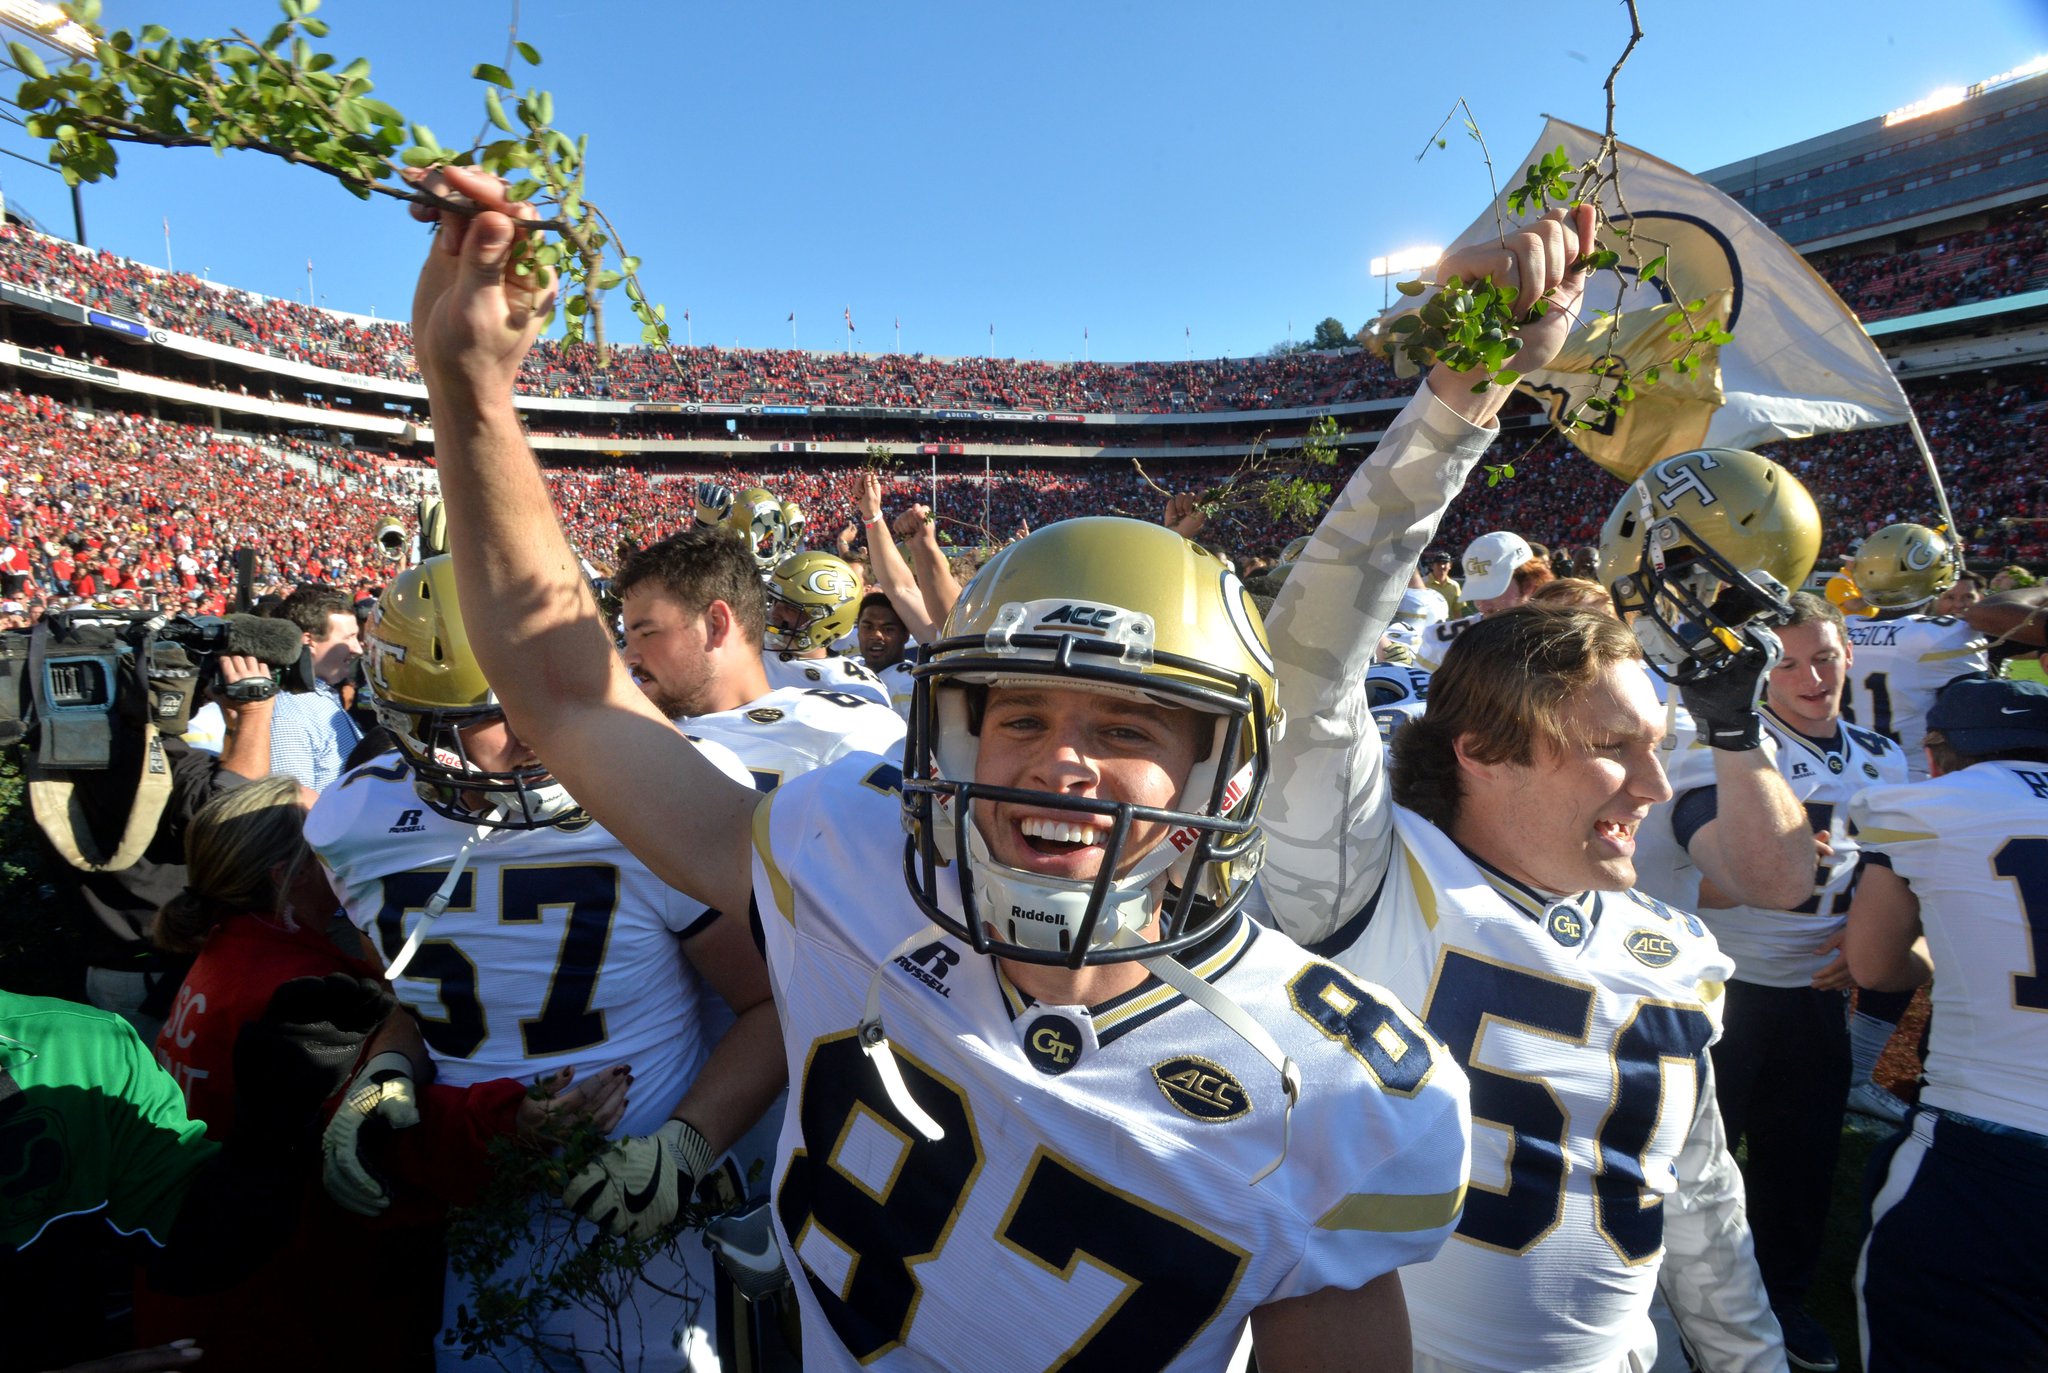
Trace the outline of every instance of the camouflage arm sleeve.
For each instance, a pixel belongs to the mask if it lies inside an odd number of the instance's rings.
[[[1359,911],[1376,890],[1392,847],[1392,818],[1383,755],[1364,684],[1377,644],[1450,500],[1498,431],[1474,426],[1437,401],[1425,385],[1392,422],[1373,455],[1357,469],[1322,521],[1280,593],[1269,622],[1287,727],[1275,750],[1272,784],[1262,807],[1269,853],[1261,879],[1265,901],[1279,927],[1301,942],[1313,944]]]
[[[1728,1150],[1715,1095],[1711,1063],[1703,1052],[1706,1068],[1699,1105],[1691,1131],[1676,1160],[1677,1187],[1666,1206],[1664,1259],[1658,1284],[1703,1373],[1768,1373],[1786,1368],[1781,1330],[1772,1312],[1755,1259],[1751,1234],[1747,1225],[1742,1178]]]

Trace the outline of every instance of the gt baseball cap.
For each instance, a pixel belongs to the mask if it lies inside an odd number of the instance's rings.
[[[1502,596],[1508,589],[1516,570],[1534,556],[1528,541],[1513,532],[1497,531],[1480,537],[1466,548],[1461,562],[1465,579],[1462,596],[1470,603]]]
[[[1967,678],[1952,683],[1939,694],[1928,713],[1927,727],[1942,734],[1952,748],[1965,755],[1986,756],[2009,750],[2048,748],[2048,685],[2034,681]]]

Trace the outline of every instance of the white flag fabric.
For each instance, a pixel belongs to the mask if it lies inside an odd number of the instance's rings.
[[[1632,222],[1642,262],[1666,255],[1667,269],[1623,291],[1612,272],[1597,273],[1586,297],[1583,326],[1554,367],[1529,373],[1518,385],[1560,413],[1604,384],[1581,369],[1605,349],[1586,335],[1613,327],[1595,316],[1596,309],[1621,313],[1620,336],[1638,346],[1618,347],[1634,366],[1662,361],[1668,331],[1642,326],[1669,313],[1674,303],[1705,299],[1698,321],[1719,320],[1734,342],[1701,352],[1702,374],[1681,385],[1668,365],[1659,386],[1638,389],[1637,408],[1651,402],[1634,423],[1571,433],[1574,444],[1626,480],[1661,458],[1697,446],[1751,447],[1774,440],[1906,423],[1911,413],[1901,386],[1854,314],[1791,246],[1721,191],[1688,172],[1624,144],[1617,147],[1619,201],[1608,187],[1602,210],[1619,224]],[[1575,167],[1599,147],[1599,134],[1554,118],[1508,181],[1519,185],[1520,169],[1560,146]],[[1453,250],[1494,238],[1500,223],[1515,224],[1503,194],[1497,213],[1491,207],[1454,241]],[[1605,234],[1601,246],[1622,251],[1626,245]]]

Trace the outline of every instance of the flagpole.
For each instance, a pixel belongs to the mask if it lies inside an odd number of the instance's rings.
[[[1912,436],[1925,464],[1934,491],[1937,509],[1952,546],[1960,551],[1962,536],[1955,524],[1935,461],[1916,415],[1907,401],[1907,422]]]
[[[1082,360],[1085,364],[1089,359],[1089,331],[1087,326],[1084,326],[1084,344],[1082,352]]]
[[[686,307],[683,314],[686,325],[686,348],[693,348],[693,326],[691,320],[691,311]]]
[[[791,345],[793,351],[797,350],[797,332],[794,312],[792,311],[789,317],[791,336]]]
[[[167,215],[162,221],[165,248],[166,252],[166,270],[170,272],[176,272],[172,254],[172,248]]]
[[[984,536],[993,541],[993,534],[989,527],[991,520],[991,499],[990,495],[992,483],[991,456],[989,451],[985,450],[984,457],[984,517],[983,528]]]
[[[895,318],[895,352],[900,354],[901,350],[901,331],[900,316]]]
[[[308,257],[306,266],[307,286],[307,303],[310,308],[315,305],[313,266],[312,260]]]

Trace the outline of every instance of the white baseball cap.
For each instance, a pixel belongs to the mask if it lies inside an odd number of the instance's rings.
[[[1462,593],[1464,599],[1473,602],[1499,597],[1508,590],[1516,570],[1534,557],[1532,547],[1519,535],[1506,531],[1496,531],[1482,536],[1471,543],[1462,556],[1462,570],[1465,578]]]

